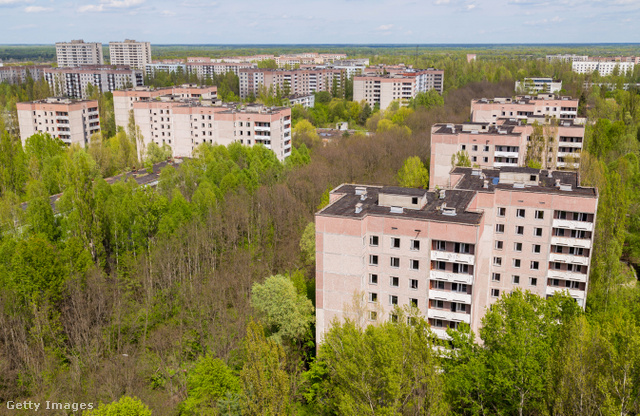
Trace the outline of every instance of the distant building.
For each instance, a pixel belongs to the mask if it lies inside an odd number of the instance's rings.
[[[216,62],[209,61],[207,62],[187,62],[186,66],[188,74],[195,74],[200,80],[204,80],[208,78],[213,79],[214,75],[223,75],[228,72],[232,72],[236,75],[240,76],[241,70],[249,68],[257,68],[257,64],[253,63],[238,63]]]
[[[321,91],[327,91],[331,92],[336,88],[340,88],[343,84],[345,73],[338,69],[292,69],[288,70],[284,69],[256,69],[241,69],[239,72],[240,94],[240,98],[244,99],[252,95],[257,96],[262,85],[267,91],[271,90],[274,94],[279,91],[286,96],[293,94],[296,95],[307,95]]]
[[[337,69],[345,72],[347,78],[352,78],[358,75],[362,75],[369,64],[369,59],[351,59],[349,60],[337,60],[332,63],[326,65],[327,68]]]
[[[67,68],[49,68],[44,70],[44,76],[47,81],[52,92],[57,96],[64,96],[72,98],[83,99],[88,98],[87,90],[89,84],[95,87],[102,92],[112,92],[116,90],[135,87],[144,85],[144,75],[142,70],[131,69],[127,66],[114,67],[110,66],[83,66],[85,67]]]
[[[562,88],[562,81],[557,81],[550,78],[526,78],[522,81],[515,81],[515,89],[517,94],[530,94],[547,93],[551,93],[555,94],[560,92]]]
[[[521,118],[546,116],[558,119],[575,119],[577,116],[578,100],[567,96],[559,97],[553,94],[539,94],[536,96],[516,96],[516,98],[473,99],[471,102],[471,122],[484,122],[493,123],[499,118]]]
[[[627,73],[633,72],[634,68],[634,62],[599,61],[585,61],[583,62],[572,62],[572,68],[573,72],[584,74],[590,74],[596,71],[602,76],[612,75],[616,69],[621,76]]]
[[[129,65],[130,67],[135,69],[146,70],[146,65],[152,63],[150,42],[137,42],[134,40],[127,39],[123,42],[109,42],[110,62],[113,65]]]
[[[476,60],[476,54],[467,54],[467,62],[470,63],[471,63],[471,62]]]
[[[180,73],[187,74],[187,68],[186,64],[182,63],[150,63],[145,65],[145,69],[146,75],[150,76],[154,76],[158,72],[172,73],[170,72]]]
[[[313,108],[315,105],[315,94],[307,94],[305,95],[301,94],[299,95],[292,95],[287,97],[291,106],[297,105],[301,105],[305,108]]]
[[[446,328],[455,328],[463,321],[477,334],[484,314],[501,296],[518,289],[530,291],[544,298],[565,291],[584,309],[589,282],[589,272],[598,202],[597,189],[581,187],[576,173],[518,167],[497,169],[455,168],[451,173],[452,189],[431,192],[421,189],[344,184],[331,191],[328,205],[316,214],[316,339],[320,344],[335,320],[342,321],[349,318],[375,324],[394,319],[394,307],[415,307],[425,317],[438,337],[447,339]],[[354,300],[361,302],[354,308]]]
[[[372,107],[379,105],[379,109],[385,109],[394,101],[399,101],[401,105],[405,105],[419,93],[428,91],[433,89],[440,93],[443,93],[443,83],[444,71],[432,68],[426,69],[416,69],[402,68],[397,70],[393,68],[385,68],[386,74],[375,74],[358,76],[354,77],[353,86],[353,100],[358,102],[364,100]]]
[[[577,55],[573,54],[558,54],[554,55],[547,55],[546,58],[547,62],[552,63],[557,61],[562,62],[581,62],[590,60],[588,56]]]
[[[32,65],[30,66],[0,66],[0,83],[5,82],[9,84],[17,84],[25,82],[30,76],[35,82],[39,81],[43,78],[44,70],[52,67],[48,65]]]
[[[37,133],[47,133],[54,137],[61,139],[66,145],[78,144],[84,147],[88,146],[92,135],[101,132],[97,100],[78,101],[65,98],[48,98],[38,101],[17,103],[17,109],[20,134],[23,145],[29,137]]]
[[[102,44],[98,42],[86,43],[82,40],[73,40],[70,42],[56,42],[56,51],[57,63],[59,68],[70,67],[77,67],[83,65],[103,65],[104,61],[102,48]]]

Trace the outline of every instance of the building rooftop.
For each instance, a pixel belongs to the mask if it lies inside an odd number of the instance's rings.
[[[554,94],[548,93],[542,93],[534,96],[532,95],[526,95],[516,96],[515,98],[509,97],[482,98],[478,99],[473,99],[472,102],[483,104],[491,104],[495,103],[504,104],[519,104],[524,105],[532,103],[537,101],[554,100],[578,101],[572,97],[568,96],[559,96]]]
[[[465,210],[477,192],[464,190],[454,190],[440,191],[441,193],[432,192],[422,189],[344,184],[332,190],[332,194],[340,194],[344,196],[326,207],[317,214],[321,215],[362,218],[368,215],[435,221],[476,225],[480,223],[483,213],[474,211]],[[381,196],[392,200],[396,197],[401,197],[397,200],[418,198],[424,203],[418,208],[409,208],[400,202],[398,206],[380,205]]]
[[[454,134],[465,133],[491,135],[507,135],[520,136],[521,132],[514,132],[514,127],[519,124],[501,125],[496,125],[488,123],[474,122],[467,122],[469,123],[457,124],[433,124],[433,133],[438,134]]]
[[[91,102],[93,103],[97,103],[97,100],[88,100],[72,99],[65,97],[49,97],[44,99],[31,101],[29,102],[23,102],[19,104],[57,104],[66,105],[82,103],[87,103]]]

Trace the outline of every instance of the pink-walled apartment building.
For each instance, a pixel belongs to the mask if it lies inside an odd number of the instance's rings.
[[[324,91],[333,91],[333,89],[341,86],[345,75],[345,71],[338,69],[321,68],[311,69],[253,69],[245,68],[239,70],[239,88],[240,98],[246,98],[252,95],[258,96],[261,86],[265,87],[267,91],[271,88],[274,93],[279,89],[284,95],[307,95],[315,92]]]
[[[88,146],[91,136],[101,132],[97,100],[90,100],[80,101],[54,97],[36,101],[16,103],[21,140],[24,145],[29,137],[37,133],[46,133],[61,140],[67,145],[78,144],[83,147]]]
[[[449,172],[452,167],[452,157],[459,152],[466,152],[473,166],[484,168],[517,167],[525,165],[527,150],[536,123],[542,126],[542,133],[547,139],[544,158],[544,167],[552,169],[572,169],[577,168],[584,141],[584,121],[576,117],[578,101],[564,97],[556,99],[551,94],[541,94],[537,97],[497,98],[492,100],[480,99],[471,101],[471,122],[460,124],[433,124],[431,131],[430,185],[432,189],[436,187],[449,187]]]
[[[477,332],[486,309],[502,294],[518,289],[529,290],[543,297],[565,290],[584,308],[598,198],[596,189],[580,187],[576,172],[539,170],[519,167],[496,169],[455,168],[451,174],[452,189],[432,192],[421,189],[351,185],[344,184],[331,191],[330,204],[316,214],[316,321],[317,341],[321,341],[335,319],[342,320],[351,314],[354,297],[364,297],[365,316],[371,324],[390,319],[395,306],[413,305],[425,316],[438,336],[446,339],[446,329],[465,321]]]

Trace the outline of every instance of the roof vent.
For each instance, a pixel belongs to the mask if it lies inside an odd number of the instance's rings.
[[[394,213],[399,214],[403,213],[403,207],[391,206],[390,209],[390,213]]]
[[[442,215],[451,216],[456,216],[456,209],[451,207],[446,207],[446,205],[443,205],[442,210]]]
[[[523,189],[525,188],[525,184],[520,182],[514,182],[513,184],[513,188]]]
[[[446,191],[444,189],[439,191],[439,199],[445,199],[446,193]]]
[[[481,172],[481,170],[479,169],[474,169],[476,168],[472,169],[471,175],[474,176],[480,176]]]
[[[560,187],[560,183],[561,181],[560,179],[556,179],[555,181],[555,185],[556,187]]]
[[[357,205],[356,203],[355,209],[355,213],[358,214],[362,212],[362,203],[358,203]]]
[[[355,189],[355,194],[358,195],[366,195],[367,191],[366,187],[358,186]]]
[[[572,188],[571,184],[560,184],[559,187],[560,190],[563,191],[572,191]]]
[[[483,184],[483,188],[488,189],[488,180],[484,180]]]

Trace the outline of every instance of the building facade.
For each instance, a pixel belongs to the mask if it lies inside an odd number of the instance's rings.
[[[554,55],[546,55],[546,59],[548,63],[559,62],[581,62],[589,60],[589,57],[587,56],[571,54],[558,54]]]
[[[49,68],[44,70],[44,76],[52,92],[57,96],[64,96],[77,99],[84,99],[88,98],[88,85],[90,84],[102,92],[112,92],[116,90],[140,86],[144,86],[144,75],[142,70],[131,69],[127,66],[118,67],[104,66],[98,66],[86,67],[68,68]]]
[[[70,42],[56,42],[56,53],[57,63],[59,68],[70,67],[76,67],[84,65],[103,65],[104,63],[102,44],[98,42],[94,42],[86,43],[82,40],[73,40]]]
[[[342,185],[331,192],[329,205],[316,214],[316,338],[320,343],[334,320],[359,319],[373,324],[393,318],[394,307],[413,306],[427,319],[438,336],[446,339],[446,328],[465,322],[477,333],[486,309],[502,295],[517,289],[529,290],[544,298],[565,290],[584,308],[598,198],[595,188],[580,188],[576,173],[519,168],[490,169],[456,168],[452,173],[453,189],[434,192],[409,188]]]
[[[146,65],[152,63],[150,42],[137,42],[134,40],[127,39],[123,42],[109,42],[110,63],[113,65],[127,65],[135,69],[146,70]]]
[[[397,71],[391,68],[385,70],[386,74],[373,74],[353,77],[353,100],[359,102],[364,100],[372,107],[377,105],[381,109],[385,109],[394,101],[399,101],[401,105],[405,105],[419,93],[428,91],[433,89],[441,94],[443,91],[443,83],[444,71],[431,68],[424,70],[405,69],[403,68]]]
[[[549,93],[553,94],[560,93],[562,86],[562,81],[554,80],[551,78],[524,78],[524,81],[515,81],[515,91],[519,94],[530,94]]]
[[[37,101],[16,103],[21,140],[24,145],[29,137],[37,133],[45,133],[60,139],[67,145],[78,144],[84,147],[88,147],[92,135],[101,132],[98,108],[98,102],[94,100],[79,101],[56,97]]]
[[[633,72],[635,63],[633,62],[600,61],[581,61],[581,62],[572,62],[572,70],[577,73],[584,74],[590,74],[596,71],[602,76],[606,76],[613,75],[616,69],[621,76]]]
[[[498,118],[505,117],[512,118],[543,117],[555,118],[561,120],[573,119],[577,118],[578,100],[566,96],[560,97],[553,94],[539,94],[536,96],[518,96],[514,99],[510,98],[500,98],[488,99],[484,98],[471,100],[471,122],[483,122],[494,123]]]
[[[51,67],[48,65],[32,65],[28,66],[0,66],[0,83],[5,82],[11,84],[17,84],[25,82],[30,76],[35,82],[39,81],[43,78],[44,70]]]
[[[332,92],[335,88],[339,88],[343,85],[343,81],[345,72],[338,69],[294,69],[290,70],[282,69],[241,69],[239,72],[240,98],[244,99],[252,95],[257,96],[262,87],[275,93],[279,90],[284,96],[293,95],[308,95],[315,92],[324,91]]]
[[[226,62],[187,62],[186,66],[188,74],[195,74],[200,80],[204,80],[208,78],[212,79],[214,75],[223,75],[229,72],[231,72],[238,76],[240,76],[241,71],[248,68],[257,68],[257,64],[253,63],[245,62],[232,63]]]

